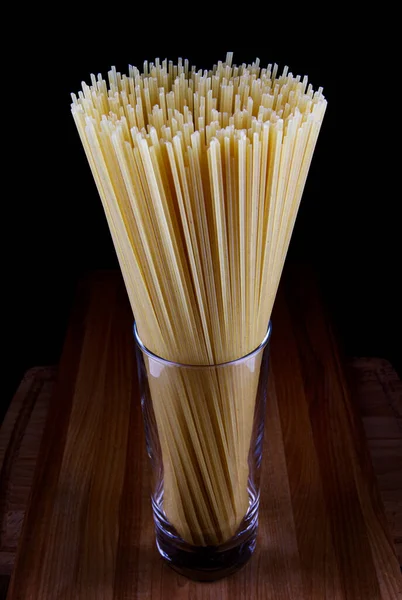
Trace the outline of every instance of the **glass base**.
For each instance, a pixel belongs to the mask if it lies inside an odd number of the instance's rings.
[[[156,543],[159,553],[172,569],[190,579],[203,582],[214,581],[235,573],[245,565],[255,551],[258,523],[259,498],[254,497],[247,514],[241,524],[237,533],[228,541],[218,546],[194,546],[184,541],[177,533],[161,511],[154,501],[153,505],[156,537]]]

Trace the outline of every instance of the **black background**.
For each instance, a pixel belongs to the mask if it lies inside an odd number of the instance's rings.
[[[237,47],[232,41],[239,38],[233,30],[226,43],[217,44],[212,30],[204,32],[203,37],[181,36],[178,30],[162,39],[150,28],[143,41],[135,34],[139,27],[126,25],[119,43],[112,42],[106,28],[84,30],[77,25],[63,34],[43,26],[24,40],[24,58],[10,65],[10,86],[19,93],[3,96],[4,108],[9,96],[11,109],[2,114],[9,129],[7,150],[10,166],[6,178],[9,183],[4,201],[3,225],[5,285],[3,289],[5,329],[3,340],[6,357],[2,403],[4,411],[26,369],[33,366],[57,364],[77,279],[88,270],[118,267],[100,201],[70,111],[70,92],[78,92],[82,80],[89,82],[90,73],[106,75],[111,65],[126,73],[128,63],[141,67],[144,59],[184,57],[200,68],[209,68],[218,60],[224,60],[227,50],[234,50],[234,63],[250,62],[258,55],[263,66],[276,61],[280,70],[287,64],[293,74],[308,75],[315,89],[323,85],[328,107],[311,167],[287,260],[308,262],[313,265],[345,353],[352,356],[377,356],[389,359],[401,376],[402,370],[400,343],[400,252],[398,245],[397,199],[378,172],[385,148],[373,140],[379,126],[367,119],[367,94],[362,95],[363,83],[354,77],[345,77],[344,70],[355,72],[353,57],[346,59],[327,39],[301,41],[291,46],[284,38],[258,46]],[[124,14],[118,26],[123,27]]]

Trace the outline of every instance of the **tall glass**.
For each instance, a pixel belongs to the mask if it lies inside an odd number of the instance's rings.
[[[196,366],[174,363],[152,354],[142,343],[135,325],[134,330],[147,451],[152,467],[152,485],[151,496],[156,534],[156,543],[161,556],[177,571],[192,579],[206,581],[218,579],[236,571],[250,558],[255,548],[258,523],[260,472],[262,453],[268,374],[268,353],[271,328],[270,323],[265,338],[253,352],[237,360],[218,365]]]

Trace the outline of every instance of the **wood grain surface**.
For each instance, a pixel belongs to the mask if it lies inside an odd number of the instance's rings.
[[[51,397],[57,375],[57,367],[35,367],[26,372],[20,384],[0,429],[0,600],[6,599],[8,585],[14,565],[17,547],[30,494],[34,473]],[[400,565],[402,565],[402,382],[389,362],[380,358],[357,358],[347,360],[349,381],[352,388],[352,399],[356,401],[363,423],[374,470],[383,502],[390,531]]]
[[[399,562],[402,566],[402,382],[388,361],[374,358],[356,358],[349,363],[348,375],[353,397],[356,401],[361,416],[371,458],[378,485],[380,490],[390,531],[391,531]]]
[[[50,400],[57,370],[51,367],[44,368],[37,367],[29,370],[25,375],[18,388],[0,429],[0,577],[6,578],[10,576],[14,565],[17,546],[32,486],[38,455],[48,413]]]
[[[350,398],[333,335],[309,275],[298,271],[286,275],[275,305],[271,350],[271,370],[265,439],[258,548],[251,561],[236,575],[212,584],[200,584],[183,579],[166,566],[156,551],[147,481],[147,467],[131,327],[132,318],[120,276],[101,273],[82,286],[68,332],[40,452],[33,487],[8,596],[9,600],[166,598],[173,599],[246,598],[255,599],[398,599],[402,591],[400,571],[366,444],[363,427]]]

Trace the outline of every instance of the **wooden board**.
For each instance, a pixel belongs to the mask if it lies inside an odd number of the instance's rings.
[[[361,417],[375,474],[381,494],[390,531],[391,531],[399,562],[402,566],[402,383],[390,364],[385,360],[370,358],[357,358],[350,362],[349,379],[353,395],[356,400]]]
[[[54,385],[57,369],[50,367],[42,368],[38,367],[29,370],[25,375],[18,388],[0,429],[0,576],[6,581],[11,574],[14,564],[17,547],[30,494],[36,465],[49,408],[49,404]]]
[[[306,274],[291,276],[279,295],[273,316],[272,359],[265,442],[259,539],[255,556],[241,572],[215,584],[196,584],[172,572],[159,557],[155,547],[150,503],[146,484],[147,470],[131,328],[132,319],[120,278],[107,274],[98,276],[82,289],[66,340],[58,381],[52,400],[9,593],[9,600],[50,599],[202,598],[298,599],[349,598],[353,599],[400,598],[401,577],[361,425],[350,401],[334,340],[316,294],[306,296]]]
[[[34,473],[49,406],[49,402],[57,376],[57,367],[34,367],[25,374],[14,397],[0,430],[0,599],[7,597],[1,585],[7,587],[14,564],[18,542],[31,490]],[[389,527],[400,565],[402,565],[402,382],[389,362],[380,358],[358,358],[348,359],[349,382],[352,387],[352,398],[356,403],[361,415],[376,478],[382,498]]]

